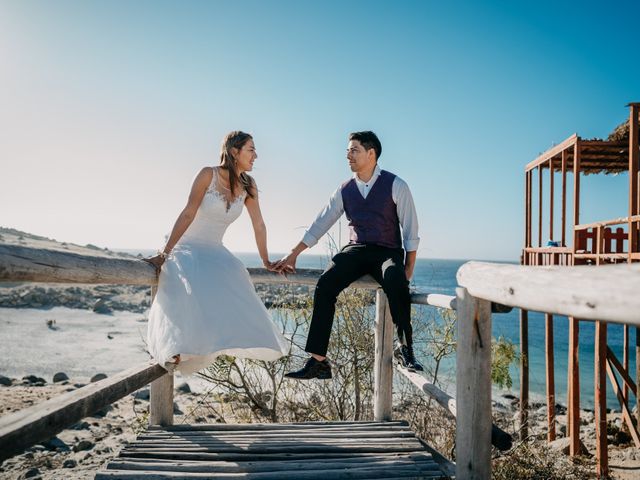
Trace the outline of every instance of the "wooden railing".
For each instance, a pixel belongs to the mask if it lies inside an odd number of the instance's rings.
[[[635,243],[632,235],[637,234],[640,223],[640,215],[587,224],[574,225],[574,240],[573,255],[575,259],[584,261],[588,260],[594,263],[600,263],[606,261],[611,262],[632,261],[640,260],[640,253],[628,247],[638,243],[636,238]],[[622,224],[627,227],[626,232],[623,227],[611,228]]]
[[[411,298],[413,303],[458,311],[459,318],[457,392],[457,401],[421,376],[399,367],[399,371],[424,393],[434,398],[456,422],[458,478],[484,478],[484,472],[489,472],[491,443],[504,450],[511,447],[511,436],[491,423],[490,357],[491,342],[490,319],[491,312],[509,311],[504,306],[488,301],[478,301],[461,289],[456,297],[438,294],[414,293]],[[151,383],[150,424],[167,425],[173,423],[173,377],[157,364],[145,363],[129,370],[0,419],[0,461],[38,442],[47,439],[78,421],[146,385]],[[153,267],[137,259],[93,257],[57,250],[48,250],[12,245],[0,245],[0,281],[157,285],[157,279]],[[356,288],[376,289],[374,400],[374,416],[376,420],[392,420],[393,359],[393,328],[386,297],[373,278],[366,276],[351,285]],[[322,271],[301,269],[285,278],[260,268],[248,268],[254,283],[294,283],[314,285]],[[481,305],[483,311],[479,317],[477,310]]]
[[[458,285],[458,323],[459,329],[457,357],[458,387],[457,408],[462,412],[471,407],[474,400],[461,395],[460,385],[469,385],[468,381],[460,378],[468,368],[478,368],[474,382],[475,396],[482,406],[477,420],[458,418],[458,450],[457,462],[458,472],[466,466],[460,454],[469,448],[461,449],[460,430],[466,430],[471,425],[479,429],[488,428],[482,415],[488,416],[490,411],[486,406],[489,384],[489,373],[477,365],[485,366],[491,353],[482,347],[483,341],[490,334],[491,318],[486,304],[490,301],[520,308],[524,311],[535,311],[567,316],[573,319],[597,321],[595,345],[606,345],[606,322],[639,327],[640,321],[640,264],[625,264],[596,266],[560,266],[536,267],[469,262],[460,268],[457,275]],[[606,459],[606,401],[597,402],[595,414],[597,457]],[[477,469],[471,468],[463,478],[490,478],[484,467],[488,465],[490,452],[488,448],[471,456],[476,460]],[[568,422],[568,431],[579,432],[579,406],[576,395],[570,395]],[[596,362],[596,388],[604,393],[607,372],[612,377],[611,365]],[[573,433],[570,437],[570,450],[576,453],[579,449],[579,435]],[[487,438],[486,430],[477,430],[463,438]],[[461,298],[466,296],[473,309],[460,308]],[[622,377],[631,388],[637,388],[630,379]],[[475,331],[465,332],[469,325],[476,325]],[[472,353],[465,347],[470,337]],[[625,421],[631,422],[630,413],[626,412]],[[484,449],[481,443],[477,448]],[[474,476],[480,470],[480,476]],[[601,470],[599,474],[607,474]]]

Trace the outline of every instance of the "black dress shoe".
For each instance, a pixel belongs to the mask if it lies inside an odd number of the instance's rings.
[[[322,379],[332,379],[331,366],[328,360],[319,361],[312,357],[307,360],[307,361],[303,368],[297,371],[290,372],[285,374],[285,377],[296,379],[311,379],[315,378]]]
[[[405,367],[410,371],[424,371],[423,367],[416,359],[413,350],[412,346],[399,345],[394,351],[394,356],[401,366]]]

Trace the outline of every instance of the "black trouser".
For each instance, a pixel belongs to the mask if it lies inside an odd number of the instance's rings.
[[[397,328],[399,341],[408,346],[412,345],[412,329],[410,321],[411,304],[409,286],[404,267],[404,249],[395,249],[373,245],[362,245],[356,244],[346,246],[334,257],[326,270],[321,276],[315,288],[313,314],[305,351],[325,357],[327,350],[335,312],[336,299],[340,292],[363,275],[370,274],[381,286],[388,298],[389,307],[393,321]]]

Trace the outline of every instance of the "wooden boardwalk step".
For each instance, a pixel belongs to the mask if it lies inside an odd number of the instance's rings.
[[[406,422],[312,422],[301,424],[232,424],[182,425],[167,427],[151,427],[120,452],[120,456],[108,464],[106,469],[96,473],[97,480],[136,479],[140,480],[215,478],[227,479],[239,478],[251,480],[281,480],[388,479],[426,479],[445,478],[439,466],[410,429]]]

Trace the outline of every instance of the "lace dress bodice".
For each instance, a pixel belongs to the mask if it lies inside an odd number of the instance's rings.
[[[194,219],[191,224],[183,235],[178,245],[198,244],[202,245],[221,244],[224,234],[229,226],[241,215],[246,195],[245,189],[230,202],[228,202],[220,187],[218,180],[218,172],[216,167],[214,167],[212,180],[206,192]]]

